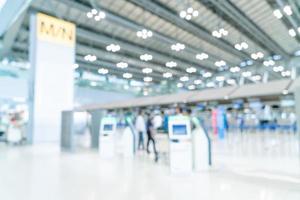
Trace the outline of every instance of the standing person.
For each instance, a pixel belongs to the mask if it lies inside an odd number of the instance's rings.
[[[140,110],[136,119],[135,126],[135,127],[138,132],[138,149],[142,149],[143,150],[145,149],[144,144],[144,134],[146,130],[146,125],[143,115],[142,111]]]
[[[149,113],[148,115],[146,127],[147,131],[147,153],[150,154],[150,152],[149,148],[150,142],[152,142],[155,155],[155,162],[159,161],[158,160],[158,153],[156,148],[156,144],[154,136],[155,132],[154,130],[153,121],[152,121],[153,119]]]

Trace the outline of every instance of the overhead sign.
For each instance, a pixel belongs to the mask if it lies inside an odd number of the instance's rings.
[[[76,31],[75,24],[62,20],[58,19],[54,17],[50,16],[41,13],[37,13],[37,35],[39,40],[62,44],[70,46],[74,46],[75,44],[75,33]]]

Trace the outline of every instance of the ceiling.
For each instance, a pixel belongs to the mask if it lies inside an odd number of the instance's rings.
[[[297,30],[300,25],[300,2],[295,0],[159,0],[51,0],[33,0],[25,12],[20,15],[18,30],[8,29],[2,37],[3,40],[14,32],[16,33],[11,45],[4,46],[5,52],[2,56],[10,56],[17,59],[19,58],[28,59],[29,21],[29,16],[32,11],[39,11],[75,23],[77,27],[76,61],[79,65],[78,71],[86,71],[97,73],[99,68],[108,69],[109,73],[104,76],[113,75],[122,78],[124,73],[132,73],[132,80],[144,82],[144,77],[151,77],[153,81],[144,85],[157,85],[164,81],[176,84],[181,83],[177,86],[189,89],[201,89],[207,87],[249,83],[285,78],[290,76],[283,77],[282,72],[291,71],[290,61],[300,48],[300,34]],[[86,15],[94,9],[105,13],[105,18],[98,21]],[[189,20],[182,18],[184,14],[180,11],[188,11],[188,7],[199,13]],[[137,37],[137,32],[145,29],[152,32],[152,36],[145,39]],[[120,45],[120,51],[114,52],[107,51],[106,47],[111,44]],[[184,44],[185,48],[179,51],[172,50],[171,46],[177,43]],[[94,62],[86,61],[84,57],[89,54],[96,55],[98,59]],[[143,54],[152,55],[153,59],[145,62],[139,58]],[[120,62],[128,62],[128,67],[124,69],[117,68],[116,64]],[[247,43],[248,48],[237,50],[237,44]],[[176,62],[178,66],[171,68],[166,66],[166,63],[171,61]],[[264,55],[262,59],[253,59],[254,54],[259,52]],[[277,8],[282,15],[279,20],[273,13]],[[223,36],[220,38],[213,36],[213,31],[221,33],[223,29]],[[207,59],[197,59],[196,54],[208,55]],[[146,74],[142,72],[146,68],[152,69],[152,73]],[[232,69],[237,66],[240,71],[233,73]],[[287,5],[292,12],[290,15],[286,13]],[[269,67],[264,61],[274,61]],[[291,36],[290,29],[295,30],[295,35]],[[222,66],[216,66],[220,61],[224,61]],[[273,67],[284,66],[276,71]],[[171,77],[167,78],[167,73]]]

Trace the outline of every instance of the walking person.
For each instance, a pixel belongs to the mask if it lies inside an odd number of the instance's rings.
[[[138,133],[138,147],[139,151],[140,149],[144,150],[145,149],[144,142],[144,134],[146,131],[146,124],[142,111],[140,110],[136,119],[135,126],[136,129]]]
[[[153,119],[150,115],[149,113],[148,115],[146,127],[147,131],[147,153],[150,154],[149,146],[151,141],[152,143],[155,156],[155,162],[159,161],[158,160],[158,152],[156,148],[156,143],[154,133],[155,135],[155,132],[153,123]]]

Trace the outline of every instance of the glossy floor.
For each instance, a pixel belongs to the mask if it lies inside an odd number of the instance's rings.
[[[92,200],[108,199],[117,200],[123,199],[138,200],[173,200],[192,199],[217,200],[223,199],[233,200],[237,199],[250,200],[274,200],[279,199],[300,200],[300,172],[299,147],[297,138],[291,134],[276,134],[264,133],[262,134],[232,134],[222,141],[215,139],[213,143],[214,148],[214,165],[212,169],[204,172],[181,175],[171,175],[167,167],[163,162],[156,164],[148,157],[144,153],[140,153],[134,160],[122,159],[106,160],[100,159],[97,152],[86,151],[74,154],[61,153],[58,148],[52,145],[40,145],[32,147],[12,147],[0,146],[0,199],[9,200]]]

